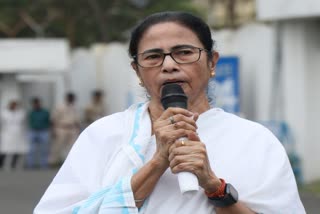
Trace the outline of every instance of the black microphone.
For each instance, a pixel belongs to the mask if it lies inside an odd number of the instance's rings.
[[[170,83],[165,85],[162,89],[161,96],[161,102],[163,106],[164,110],[170,107],[177,107],[187,109],[187,101],[188,99],[182,88],[179,84],[174,83]],[[198,190],[199,186],[197,177],[193,174],[189,172],[181,172],[179,173],[178,174],[178,180],[180,188],[181,193],[185,194],[186,193],[191,193]],[[188,140],[186,137],[182,137],[178,139],[182,141]]]
[[[175,83],[169,83],[171,84],[166,84],[162,89],[161,98],[161,102],[165,110],[166,109],[170,107],[178,107],[182,108],[187,109],[187,99],[188,99],[183,90],[181,86]]]

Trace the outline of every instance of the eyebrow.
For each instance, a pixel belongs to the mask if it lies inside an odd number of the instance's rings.
[[[180,44],[182,45],[177,45],[170,48],[170,52],[171,51],[182,48],[194,48],[195,46],[184,44]],[[143,52],[141,54],[149,53],[153,53],[155,52],[160,53],[164,53],[164,50],[159,48],[153,48],[155,49],[150,49]]]
[[[184,44],[180,44],[182,45],[177,45],[173,47],[169,50],[172,50],[170,51],[182,48],[193,48],[196,46]]]
[[[159,53],[163,53],[163,49],[157,48],[153,48],[155,49],[150,49],[143,52],[140,54],[152,53],[156,52]]]

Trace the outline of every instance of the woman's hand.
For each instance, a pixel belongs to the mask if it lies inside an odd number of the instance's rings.
[[[215,192],[219,187],[221,183],[218,177],[214,173],[211,168],[208,158],[206,147],[200,140],[198,135],[193,133],[188,136],[188,140],[183,141],[177,140],[170,146],[169,151],[169,158],[171,171],[174,173],[185,171],[191,172],[197,176],[200,186],[208,192]]]
[[[156,139],[157,146],[157,150],[155,155],[168,161],[169,155],[169,147],[178,139],[182,137],[187,137],[192,134],[196,134],[197,124],[196,126],[196,121],[198,117],[198,114],[195,114],[185,109],[179,108],[175,108],[171,107],[166,109],[158,119],[153,122],[153,131],[155,135]]]

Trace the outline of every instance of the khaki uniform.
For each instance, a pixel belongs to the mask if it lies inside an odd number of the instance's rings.
[[[64,161],[72,146],[78,136],[80,132],[80,120],[74,105],[64,105],[58,106],[52,115],[52,119],[54,127],[53,134],[54,134],[53,139],[53,143],[51,149],[49,160],[49,164],[59,164]]]
[[[101,103],[92,103],[88,105],[85,110],[85,121],[86,125],[89,125],[96,120],[104,116],[105,116],[105,109],[103,104]]]

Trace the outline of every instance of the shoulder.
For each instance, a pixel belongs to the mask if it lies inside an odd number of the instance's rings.
[[[102,143],[106,143],[110,142],[110,139],[115,138],[119,139],[126,136],[127,132],[130,132],[136,112],[139,110],[139,105],[133,105],[124,111],[115,113],[101,118],[94,122],[86,128],[83,132],[83,134],[87,136],[91,139],[95,139],[95,143],[99,142]]]
[[[54,113],[59,113],[65,109],[65,105],[64,104],[60,104],[56,106],[55,107],[53,110]]]
[[[225,112],[220,109],[211,109],[202,116],[201,121],[201,125],[207,133],[210,133],[215,136],[225,140],[226,144],[230,144],[230,146],[236,146],[265,149],[267,147],[276,147],[281,150],[283,146],[270,130],[261,124],[257,122],[242,118],[236,115],[229,113]]]
[[[221,126],[225,125],[229,127],[230,129],[233,128],[242,129],[251,128],[260,129],[264,129],[264,127],[260,124],[256,122],[243,118],[237,115],[226,112],[223,110],[219,108],[213,108],[200,115],[199,121],[203,122],[204,123],[208,122],[213,125],[217,125]],[[214,123],[211,122],[215,121],[214,122]]]
[[[222,124],[227,125],[230,129],[234,129],[238,131],[238,132],[242,132],[259,133],[272,134],[269,130],[261,124],[257,122],[243,118],[237,115],[226,112],[220,109],[214,111],[218,111],[216,118]]]
[[[131,133],[134,115],[137,110],[137,106],[132,106],[126,110],[122,112],[115,113],[108,116],[102,118],[96,121],[87,127],[80,135],[76,141],[70,153],[69,158],[71,162],[77,162],[81,157],[86,156],[91,157],[92,161],[90,162],[94,162],[93,160],[99,161],[110,158],[110,155],[117,151],[125,141]]]
[[[44,108],[41,110],[47,114],[49,114],[49,110],[45,108]]]

